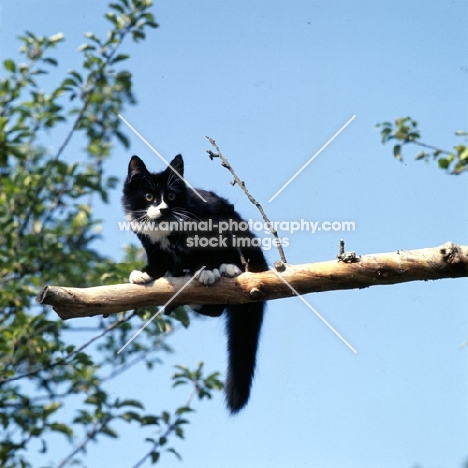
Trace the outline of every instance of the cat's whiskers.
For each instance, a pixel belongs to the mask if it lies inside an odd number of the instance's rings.
[[[201,219],[200,218],[190,211],[184,208],[180,207],[176,207],[172,209],[173,212],[185,217],[187,218],[185,219],[190,219],[199,221]]]
[[[134,217],[131,221],[132,225],[132,230],[136,233],[144,233],[147,229],[149,224],[153,222],[153,220],[147,215],[146,210],[138,210],[132,213],[135,215],[141,213],[143,213],[139,216]]]
[[[184,221],[200,221],[200,219],[199,218],[189,211],[184,209],[183,209],[176,208],[172,209],[172,215],[179,220]]]
[[[139,223],[149,221],[149,218],[145,211],[141,216],[136,217],[134,220],[135,221]]]

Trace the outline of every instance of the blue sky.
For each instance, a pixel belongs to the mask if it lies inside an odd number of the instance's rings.
[[[419,121],[426,142],[448,148],[461,142],[452,135],[467,126],[467,5],[464,1],[440,2],[308,2],[228,2],[179,0],[155,2],[153,10],[160,27],[138,46],[126,44],[138,104],[125,112],[125,116],[166,159],[180,152],[185,157],[186,177],[194,186],[212,190],[230,199],[246,218],[261,219],[239,188],[230,186],[230,174],[208,158],[206,135],[213,137],[272,220],[355,221],[356,231],[291,234],[285,256],[291,264],[332,260],[338,252],[339,239],[344,237],[347,249],[363,254],[438,246],[447,241],[467,245],[467,176],[448,177],[434,165],[413,161],[417,148],[404,149],[405,163],[394,161],[391,146],[382,146],[374,124],[408,115]],[[166,454],[162,466],[219,467],[410,468],[461,467],[468,458],[468,349],[460,346],[468,339],[467,279],[412,283],[309,295],[305,298],[353,345],[355,355],[296,298],[269,303],[259,353],[258,370],[249,407],[234,419],[227,415],[221,394],[211,402],[198,404],[184,442],[175,444],[184,457],[182,463]],[[16,56],[18,44],[14,39],[27,28],[39,34],[65,33],[66,41],[57,51],[61,67],[48,83],[58,82],[61,71],[79,66],[78,48],[86,31],[105,33],[105,1],[11,0],[0,5],[0,58]],[[170,390],[168,378],[177,362],[193,366],[202,359],[208,371],[225,369],[225,342],[221,320],[200,320],[170,339],[177,352],[152,373],[136,368],[130,376],[112,383],[112,392],[144,399],[147,408],[155,411],[179,405],[186,397],[183,389]],[[108,441],[89,448],[88,466],[132,466],[146,447],[141,433],[125,425],[121,442]],[[103,238],[98,247],[118,261],[124,244],[137,240],[118,230],[117,222],[123,219],[119,190],[114,191],[109,205],[97,207],[96,216],[103,219]],[[107,173],[124,177],[130,155],[137,154],[155,171],[163,169],[162,162],[132,133],[130,151],[117,148],[107,164]],[[272,203],[266,202],[353,114],[357,117]],[[85,159],[76,141],[66,158]],[[58,135],[48,135],[50,146],[59,145]],[[276,251],[265,252],[270,263],[278,259]]]

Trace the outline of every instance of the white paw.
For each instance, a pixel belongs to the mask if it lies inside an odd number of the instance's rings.
[[[238,266],[234,264],[221,264],[219,268],[219,271],[222,276],[228,277],[232,278],[238,276],[243,273],[242,272]]]
[[[206,285],[213,284],[221,278],[221,277],[220,273],[218,269],[209,270],[203,269],[196,277],[199,281],[201,283]]]
[[[130,283],[137,284],[145,284],[150,282],[154,280],[154,279],[145,272],[144,272],[137,270],[133,270],[130,275],[129,280]]]

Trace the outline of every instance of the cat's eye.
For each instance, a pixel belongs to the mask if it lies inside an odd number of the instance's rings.
[[[154,197],[153,194],[149,193],[146,193],[145,195],[145,199],[149,202],[153,201]]]
[[[176,193],[171,191],[167,193],[167,200],[170,201],[174,201],[176,197]]]

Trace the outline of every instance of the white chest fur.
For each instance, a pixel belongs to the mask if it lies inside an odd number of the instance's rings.
[[[169,208],[165,201],[156,206],[153,205],[147,208],[145,220],[139,221],[132,220],[132,230],[137,233],[146,235],[152,243],[159,243],[162,249],[169,249],[170,245],[168,238],[172,231],[169,227],[170,223],[166,221],[161,223],[159,220],[162,215],[161,210]]]

